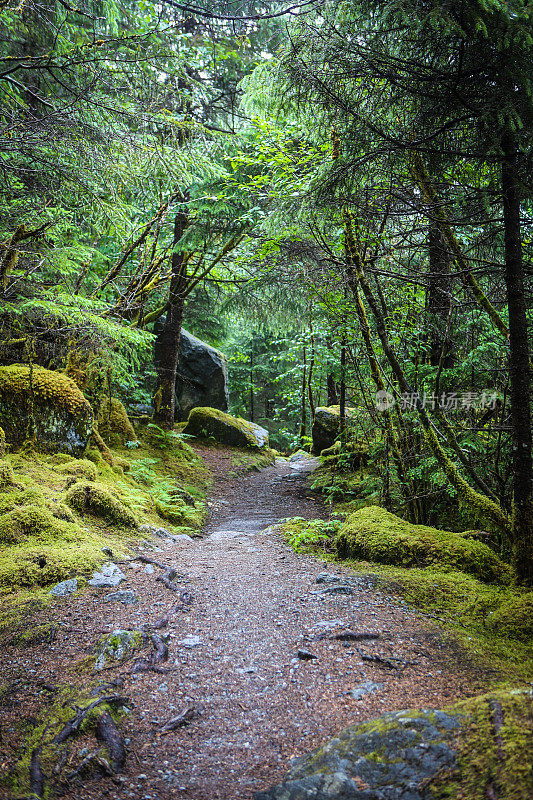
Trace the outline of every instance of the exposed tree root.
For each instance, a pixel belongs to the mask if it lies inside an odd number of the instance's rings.
[[[98,719],[96,732],[97,738],[105,744],[109,752],[112,767],[115,772],[122,772],[126,758],[126,750],[123,738],[116,724],[108,710],[103,713]]]

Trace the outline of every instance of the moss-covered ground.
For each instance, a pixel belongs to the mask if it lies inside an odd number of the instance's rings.
[[[440,625],[451,646],[459,643],[475,665],[488,670],[494,677],[495,686],[531,681],[533,677],[533,591],[513,585],[511,572],[488,546],[466,536],[419,526],[413,526],[375,506],[368,475],[361,470],[339,474],[326,463],[310,476],[310,484],[330,501],[333,521],[291,519],[278,526],[278,531],[297,552],[315,553],[325,560],[339,563],[360,575],[373,575],[381,588],[420,610]]]
[[[113,465],[109,464],[96,449],[90,449],[79,459],[63,454],[48,455],[28,450],[5,455],[0,464],[0,631],[12,639],[24,635],[26,622],[33,610],[51,602],[50,589],[57,582],[76,576],[80,589],[91,572],[109,558],[110,551],[116,559],[126,555],[131,542],[145,535],[139,528],[143,524],[163,526],[175,533],[197,533],[206,517],[206,494],[212,478],[203,461],[186,442],[176,435],[162,434],[140,425],[135,446],[116,446],[111,451]]]

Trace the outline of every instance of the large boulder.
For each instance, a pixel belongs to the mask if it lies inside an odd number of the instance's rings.
[[[182,433],[203,437],[213,437],[216,441],[230,446],[243,447],[249,447],[258,449],[269,447],[268,432],[257,424],[249,422],[243,419],[234,417],[217,409],[207,407],[193,408],[190,413],[187,424]]]
[[[340,433],[340,405],[334,405],[329,407],[320,407],[316,408],[312,429],[313,452],[318,455],[325,449],[332,447]],[[355,409],[351,408],[346,408],[345,414],[349,421],[356,413]]]
[[[433,567],[442,571],[458,570],[472,575],[483,581],[507,583],[511,576],[510,570],[487,545],[462,535],[408,522],[378,506],[367,506],[348,516],[340,529],[336,539],[336,547],[340,557],[358,559],[403,567]]]
[[[211,407],[227,412],[229,407],[228,378],[226,358],[220,351],[197,338],[182,328],[175,388],[176,401],[175,408],[175,418],[180,421],[186,420],[193,407]],[[164,318],[160,318],[154,325],[154,334],[159,335],[164,324]],[[156,339],[154,358],[156,365],[159,360],[159,346]],[[153,391],[153,386],[145,386]]]
[[[93,426],[93,413],[90,405],[75,382],[62,373],[35,366],[31,372],[31,381],[29,365],[14,364],[0,367],[0,424],[4,431],[8,444],[15,447],[21,445],[28,435],[34,436],[39,449],[50,452],[62,451],[75,456],[82,455],[86,448]]]
[[[196,407],[210,407],[227,412],[229,407],[228,382],[228,374],[225,356],[218,350],[195,337],[183,328],[181,334],[179,359],[176,380],[176,418],[180,420],[186,420],[191,410]]]
[[[499,691],[461,702],[444,710],[411,710],[388,713],[370,722],[349,727],[314,752],[294,759],[288,773],[278,786],[255,794],[255,800],[411,800],[441,800],[452,797],[493,797],[521,800],[531,797],[533,778],[531,771],[533,740],[530,733],[533,716],[532,692],[528,689]],[[490,791],[496,785],[499,792]]]

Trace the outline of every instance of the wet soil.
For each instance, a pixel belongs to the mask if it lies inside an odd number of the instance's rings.
[[[122,725],[129,749],[124,775],[119,778],[91,778],[63,787],[66,798],[135,798],[139,800],[251,800],[256,792],[280,780],[291,758],[324,743],[343,727],[403,708],[436,708],[479,691],[483,677],[473,671],[461,652],[450,647],[432,622],[379,590],[373,576],[355,576],[345,568],[292,552],[269,526],[285,517],[327,517],[327,508],[307,490],[305,467],[281,461],[259,473],[237,474],[230,456],[221,450],[198,447],[215,475],[208,525],[203,539],[173,541],[159,538],[139,546],[139,552],[179,571],[178,586],[193,598],[176,610],[177,594],[155,580],[161,569],[150,574],[139,560],[120,565],[128,577],[119,588],[133,590],[139,599],[135,605],[103,602],[106,589],[92,590],[79,597],[59,599],[52,609],[57,631],[56,641],[26,650],[5,647],[1,667],[11,691],[12,710],[2,716],[2,762],[7,771],[18,752],[20,727],[13,718],[29,720],[43,708],[43,684],[122,681],[121,693],[130,697],[135,706]],[[120,629],[141,629],[169,613],[169,654],[164,673],[133,673],[131,660],[97,676],[74,668],[81,658],[90,654],[102,633]],[[187,725],[164,735],[161,725],[190,707],[199,714]],[[322,572],[349,584],[354,594],[328,593],[338,583],[316,583]],[[374,634],[376,638],[345,642],[334,637],[345,632]],[[356,700],[351,690],[369,681],[380,687]],[[297,651],[309,652],[304,660]]]

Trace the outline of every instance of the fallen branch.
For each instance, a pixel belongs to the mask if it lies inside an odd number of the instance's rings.
[[[173,581],[178,575],[177,571],[171,567],[167,567],[163,575],[157,577],[156,581],[162,582],[169,590],[175,592],[179,591],[179,586]]]
[[[151,564],[160,568],[164,570],[169,569],[165,565],[142,554],[138,554],[140,555],[135,556],[133,560],[137,560],[143,563],[147,564]]]
[[[363,661],[373,662],[384,666],[390,669],[400,670],[400,665],[406,666],[411,665],[417,665],[418,662],[410,661],[391,656],[387,658],[384,658],[376,654],[366,654],[358,650],[358,652]]]
[[[164,723],[159,733],[164,734],[185,726],[194,720],[201,716],[201,711],[197,708],[193,706],[190,706],[179,715]]]

